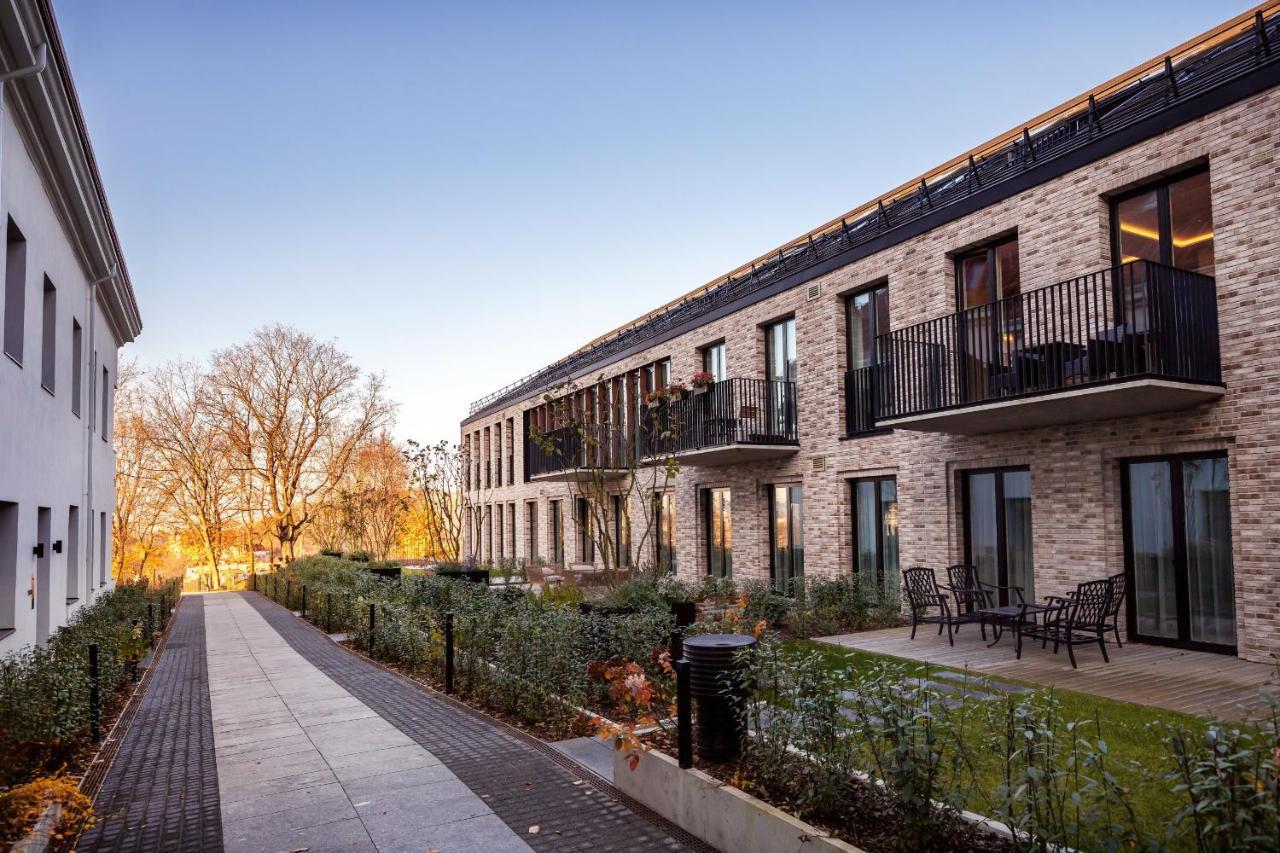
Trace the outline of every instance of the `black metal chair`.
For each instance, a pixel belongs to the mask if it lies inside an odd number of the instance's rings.
[[[1123,647],[1118,629],[1121,611],[1128,587],[1127,574],[1119,573],[1108,578],[1111,585],[1110,593],[1111,599],[1106,618],[1106,624],[1104,628],[1111,631],[1114,635],[1119,648]]]
[[[946,568],[949,584],[945,587],[951,594],[954,604],[953,621],[957,632],[961,624],[975,622],[979,624],[983,640],[986,641],[986,619],[979,611],[992,606],[995,599],[993,593],[979,580],[976,567],[969,564],[957,564]]]
[[[1112,582],[1110,578],[1080,583],[1076,590],[1066,598],[1048,596],[1045,600],[1058,605],[1056,609],[1045,613],[1041,622],[1027,625],[1022,630],[1023,638],[1042,639],[1042,647],[1052,641],[1055,655],[1065,644],[1073,668],[1078,668],[1074,653],[1074,645],[1097,644],[1101,650],[1104,661],[1109,663],[1105,637],[1108,626],[1107,618],[1111,608]]]
[[[903,570],[903,588],[906,594],[912,621],[911,640],[915,638],[918,624],[939,624],[939,636],[945,626],[950,644],[954,646],[953,631],[954,622],[947,596],[937,584],[933,570],[925,567],[914,567]],[[938,609],[938,615],[929,615],[929,610]]]

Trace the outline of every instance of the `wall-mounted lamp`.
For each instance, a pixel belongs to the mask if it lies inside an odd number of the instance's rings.
[[[42,558],[45,556],[44,543],[41,542],[36,544],[33,548],[33,553],[36,558]]]
[[[53,553],[62,553],[63,549],[63,544],[62,540],[55,540],[52,546]]]

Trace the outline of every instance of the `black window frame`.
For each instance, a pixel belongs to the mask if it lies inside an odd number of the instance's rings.
[[[876,580],[878,589],[883,591],[885,586],[884,513],[883,486],[890,481],[894,487],[894,503],[896,508],[898,502],[897,475],[880,475],[879,476],[859,477],[849,479],[852,554],[851,555],[852,571],[855,578],[860,577],[858,562],[859,545],[858,528],[858,485],[864,483],[873,483],[875,488],[876,518]],[[899,552],[899,570],[900,568],[900,550]]]
[[[729,494],[730,502],[730,514],[729,529],[732,536],[732,488],[728,486],[716,486],[703,489],[704,540],[706,553],[705,572],[706,576],[720,578],[732,578],[732,546],[725,549],[726,559],[719,575],[714,572],[712,556],[714,552],[713,540],[713,493],[718,492],[725,492]]]
[[[1209,163],[1204,162],[1151,179],[1136,187],[1108,197],[1109,232],[1112,265],[1117,268],[1123,265],[1123,255],[1121,249],[1118,207],[1122,203],[1155,190],[1157,194],[1157,204],[1160,256],[1158,262],[1166,266],[1173,266],[1172,222],[1169,201],[1169,185],[1201,173],[1210,175],[1210,186],[1212,191],[1212,180]],[[1217,258],[1216,229],[1215,225],[1215,273]],[[1212,209],[1212,193],[1210,193],[1210,204]]]

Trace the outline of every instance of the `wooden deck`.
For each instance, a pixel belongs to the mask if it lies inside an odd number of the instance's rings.
[[[1189,713],[1239,719],[1247,709],[1261,708],[1259,692],[1276,674],[1271,666],[1222,655],[1126,642],[1123,648],[1108,645],[1111,663],[1104,663],[1097,647],[1077,646],[1078,669],[1072,670],[1064,648],[1057,656],[1032,642],[1025,644],[1021,661],[1015,658],[1012,634],[1008,633],[991,649],[981,639],[977,625],[968,625],[956,634],[954,647],[949,646],[945,635],[937,636],[936,627],[922,625],[915,640],[910,639],[910,627],[904,627],[818,638],[823,642],[978,673]]]

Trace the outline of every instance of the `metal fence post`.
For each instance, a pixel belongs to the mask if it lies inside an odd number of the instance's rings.
[[[93,742],[98,743],[101,739],[101,716],[100,701],[98,643],[89,643],[88,648],[89,704],[91,736]]]
[[[307,600],[307,587],[304,583],[301,588],[301,617],[306,620]]]
[[[444,681],[446,694],[452,694],[454,689],[454,613],[445,613],[444,637],[445,647],[444,651],[445,661]]]
[[[372,602],[369,605],[369,632],[368,651],[371,657],[374,651],[376,624],[376,604]]]
[[[693,767],[692,720],[692,710],[689,668],[689,662],[683,658],[675,662],[677,681],[677,719],[678,763],[680,768],[687,769]]]

